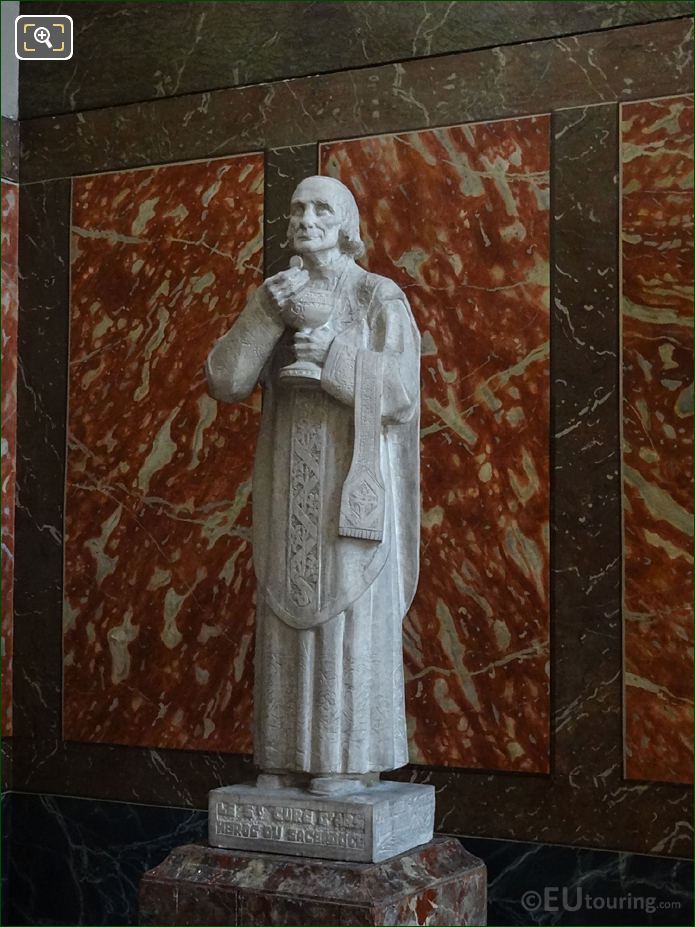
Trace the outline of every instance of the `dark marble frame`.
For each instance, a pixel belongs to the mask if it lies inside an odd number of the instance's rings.
[[[339,72],[62,115],[23,120],[21,144],[21,181],[28,182],[123,168],[205,158],[361,136],[561,110],[572,107],[688,92],[692,29],[691,19],[674,19],[658,23]]]
[[[2,178],[15,183],[19,182],[20,127],[20,123],[15,120],[2,116],[0,129],[2,137],[1,154],[1,170]]]
[[[267,173],[265,207],[267,272],[281,264],[288,189],[314,167],[320,140],[552,111],[551,341],[552,649],[552,770],[548,776],[409,766],[392,777],[430,782],[437,787],[437,828],[444,832],[678,855],[690,852],[691,790],[679,785],[628,782],[622,778],[618,358],[618,102],[690,91],[691,21],[675,20],[649,25],[268,84],[24,122],[22,132],[22,192],[21,196],[17,557],[16,574],[14,787],[20,790],[204,807],[208,789],[251,773],[249,757],[62,742],[61,733],[62,534],[69,295],[69,175],[265,149]],[[379,98],[378,116],[369,100]]]
[[[4,922],[12,924],[137,924],[137,888],[142,874],[162,861],[173,848],[205,839],[207,823],[205,812],[134,804],[14,793],[5,797],[2,808],[8,850],[4,855],[6,892],[3,909]],[[608,924],[677,925],[692,924],[692,867],[685,860],[550,845],[465,837],[464,848],[485,861],[488,873],[488,924],[549,925],[560,923],[552,902],[532,911],[523,905],[529,891],[543,897],[546,889],[566,890],[569,905],[577,907],[578,894],[644,901],[651,897],[656,903],[652,915],[638,908],[621,912],[590,909],[580,901],[579,910],[561,912],[561,923],[568,925]],[[674,906],[666,910],[656,907],[662,900]]]
[[[224,2],[108,2],[52,3],[34,0],[21,9],[32,14],[69,12],[74,19],[76,37],[73,67],[56,69],[50,61],[21,64],[20,118],[26,118],[119,105],[143,100],[348,69],[612,28],[690,15],[693,7],[683,0],[604,0],[600,3],[559,0],[491,0],[466,5],[439,0],[423,2],[305,2],[298,0],[236,3],[232,12]]]
[[[19,160],[20,138],[19,131],[20,125],[18,121],[2,116],[0,131],[1,135],[0,172],[3,180],[17,185],[19,181]],[[12,756],[13,756],[12,740],[11,736],[3,736],[0,742],[0,787],[3,792],[11,787]],[[14,665],[14,656],[12,652],[11,661]],[[13,615],[13,639],[14,637],[14,613]]]

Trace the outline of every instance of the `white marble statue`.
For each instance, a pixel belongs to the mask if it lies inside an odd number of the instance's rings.
[[[317,176],[302,180],[292,198],[288,237],[293,255],[289,269],[270,277],[252,296],[235,323],[210,352],[206,369],[211,395],[222,402],[244,401],[259,382],[263,388],[263,409],[253,477],[253,552],[258,591],[256,646],[254,745],[263,787],[300,785],[314,794],[327,795],[348,785],[365,787],[382,772],[408,763],[402,653],[402,622],[417,585],[419,529],[419,334],[404,293],[391,280],[365,271],[354,262],[363,252],[357,206],[349,189],[335,179]]]

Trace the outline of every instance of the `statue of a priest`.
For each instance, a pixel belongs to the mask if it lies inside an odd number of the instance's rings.
[[[301,182],[292,196],[288,238],[293,255],[289,269],[270,277],[254,293],[229,332],[220,339],[208,357],[207,374],[211,394],[220,401],[241,402],[260,383],[263,389],[263,410],[253,478],[253,555],[258,587],[257,606],[254,739],[256,763],[262,768],[264,784],[305,784],[315,792],[329,792],[344,779],[370,781],[381,771],[399,767],[408,762],[404,701],[402,621],[412,600],[418,579],[419,509],[419,334],[405,295],[393,281],[365,271],[354,262],[363,252],[356,202],[347,187],[335,179],[315,175]]]

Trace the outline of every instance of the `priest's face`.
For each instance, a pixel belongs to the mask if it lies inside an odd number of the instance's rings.
[[[292,198],[289,228],[289,238],[295,252],[299,254],[318,254],[338,247],[340,233],[343,221],[343,211],[338,188],[323,178],[309,178],[299,184]]]

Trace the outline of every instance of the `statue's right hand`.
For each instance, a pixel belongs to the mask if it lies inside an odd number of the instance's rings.
[[[266,279],[263,285],[265,291],[271,303],[276,310],[281,311],[286,307],[288,303],[309,281],[309,275],[307,270],[291,267],[287,270],[282,271]]]

